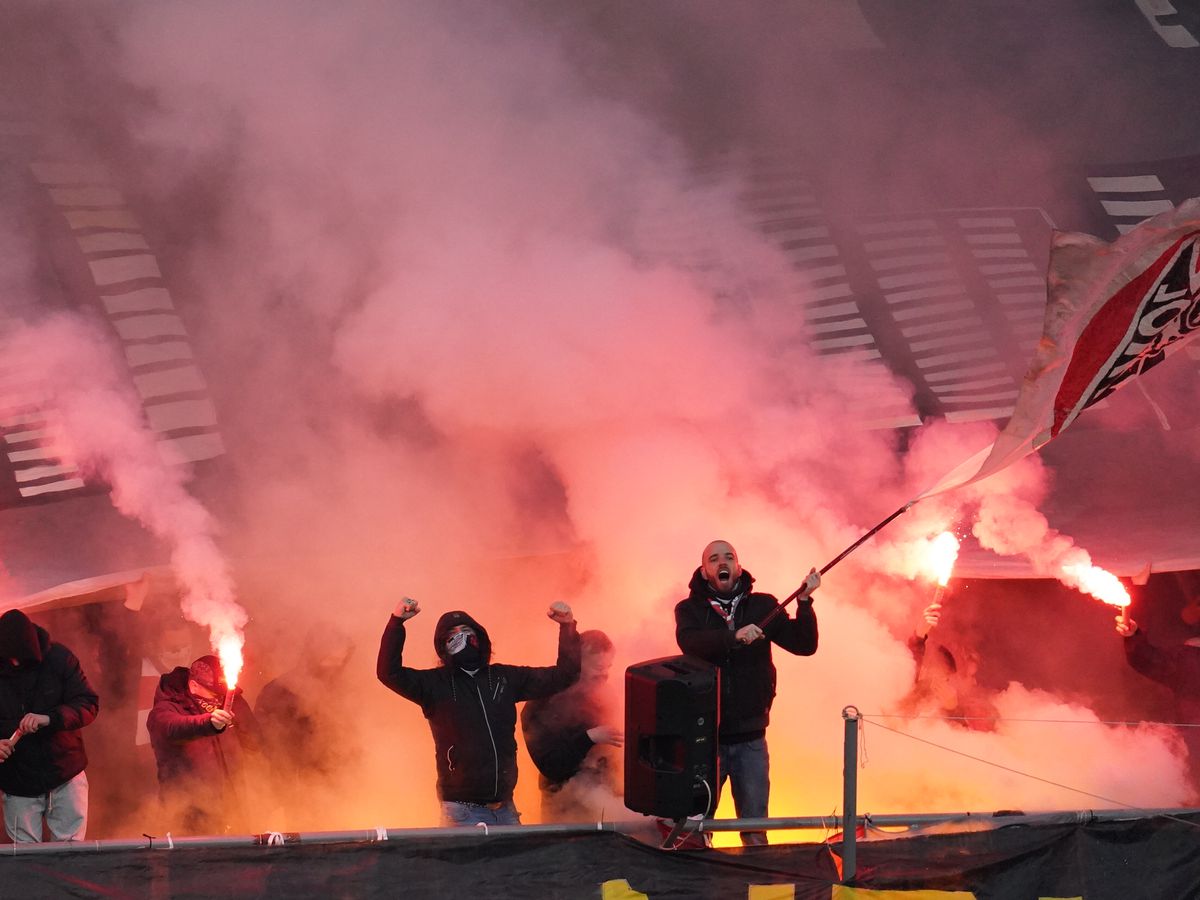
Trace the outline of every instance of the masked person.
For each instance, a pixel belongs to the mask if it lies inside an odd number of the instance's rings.
[[[614,655],[613,644],[603,631],[590,630],[581,633],[581,672],[578,682],[560,693],[526,703],[521,714],[522,730],[531,758],[539,771],[543,822],[577,822],[600,821],[605,811],[621,810],[617,783],[618,769],[610,749],[623,746],[623,732],[609,723],[612,716],[605,693]]]
[[[161,676],[147,724],[156,761],[161,798],[168,818],[179,823],[179,829],[188,834],[218,834],[241,828],[244,820],[242,772],[245,752],[259,749],[256,721],[246,701],[237,693],[229,711],[222,708],[228,690],[219,659],[209,654]]]
[[[531,667],[491,663],[491,641],[484,627],[462,610],[445,613],[434,628],[434,648],[443,665],[434,669],[415,669],[403,666],[402,655],[406,637],[406,621],[420,612],[418,602],[404,597],[396,607],[382,635],[376,673],[383,685],[421,706],[434,738],[437,764],[437,787],[444,825],[515,825],[521,822],[512,798],[517,776],[515,731],[517,702],[549,696],[570,686],[580,675],[580,641],[570,606],[557,601],[546,614],[559,625],[558,656],[554,667]]]
[[[88,808],[87,758],[80,730],[92,722],[98,713],[99,697],[90,686],[75,655],[63,645],[52,641],[48,632],[18,610],[9,610],[0,617],[0,783],[6,832],[14,842],[41,842],[45,827],[54,841],[82,840],[85,836]]]
[[[705,660],[720,668],[721,688],[718,739],[721,788],[728,777],[731,782],[736,811],[739,818],[759,818],[767,816],[769,797],[769,757],[765,734],[776,689],[776,670],[772,660],[772,643],[795,655],[812,655],[817,650],[818,632],[811,594],[820,585],[820,576],[814,569],[807,578],[793,618],[782,612],[763,628],[760,623],[780,604],[773,595],[751,591],[755,579],[740,566],[736,552],[728,542],[717,540],[705,546],[700,565],[691,578],[688,597],[677,604],[675,611],[677,643],[683,653]],[[768,843],[764,832],[742,832],[742,842],[747,845]]]

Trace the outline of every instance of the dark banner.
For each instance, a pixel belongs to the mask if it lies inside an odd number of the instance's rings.
[[[480,828],[449,837],[412,837],[372,843],[296,844],[226,849],[162,849],[104,852],[43,853],[0,858],[0,898],[73,897],[320,897],[381,897],[626,898],[755,898],[867,900],[881,891],[910,892],[913,900],[950,896],[1001,899],[1078,897],[1087,900],[1126,900],[1137,897],[1192,897],[1200,895],[1200,819],[1157,818],[1084,824],[1018,825],[986,831],[866,842],[858,845],[858,876],[851,886],[836,885],[837,866],[829,845],[800,844],[740,849],[667,852],[611,832],[565,836],[534,832],[518,835],[486,835]]]

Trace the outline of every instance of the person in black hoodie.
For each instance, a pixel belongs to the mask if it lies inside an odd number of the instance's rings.
[[[517,702],[549,696],[570,686],[580,673],[580,641],[572,611],[566,603],[555,602],[546,614],[559,625],[558,658],[554,667],[530,667],[491,663],[491,642],[486,629],[463,610],[445,613],[434,628],[433,645],[443,665],[434,669],[414,669],[402,665],[402,654],[406,637],[405,621],[420,612],[418,602],[406,597],[399,602],[382,635],[376,674],[385,686],[422,707],[435,742],[438,795],[442,805],[443,825],[520,825],[520,817],[512,798],[517,776],[515,731]]]
[[[675,606],[676,640],[682,652],[719,666],[721,678],[720,717],[718,729],[720,788],[728,777],[731,782],[737,815],[742,818],[758,818],[767,816],[769,793],[769,758],[765,734],[776,689],[776,670],[771,657],[772,642],[795,655],[812,655],[817,650],[818,632],[811,594],[820,585],[820,576],[814,569],[807,578],[793,619],[783,612],[764,628],[760,623],[780,604],[773,595],[751,591],[755,579],[741,567],[735,550],[728,542],[719,540],[706,545],[700,566],[691,577],[689,596]],[[764,832],[742,832],[742,842],[747,845],[768,843]]]
[[[156,759],[161,801],[174,828],[187,834],[219,834],[244,827],[242,770],[244,753],[260,749],[255,715],[238,691],[229,710],[222,709],[227,687],[219,658],[209,654],[161,676],[147,723],[152,748]]]
[[[3,796],[5,828],[13,842],[41,842],[44,826],[55,841],[81,840],[85,837],[88,805],[87,758],[80,730],[94,720],[99,708],[99,696],[92,690],[75,655],[19,610],[9,610],[0,617],[0,792]]]

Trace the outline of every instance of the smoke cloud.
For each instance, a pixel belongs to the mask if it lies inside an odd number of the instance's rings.
[[[603,628],[617,643],[618,665],[675,653],[672,612],[708,540],[730,539],[761,588],[780,594],[991,439],[989,427],[929,427],[903,446],[893,432],[861,429],[846,413],[865,375],[895,404],[908,401],[906,383],[876,363],[811,352],[800,304],[807,289],[778,247],[753,228],[745,208],[748,162],[728,134],[697,140],[692,110],[665,111],[680,60],[617,55],[612,41],[536,4],[214,3],[99,7],[89,15],[104,53],[53,3],[31,20],[51,24],[84,55],[67,69],[81,87],[45,124],[54,154],[105,154],[154,229],[218,409],[228,455],[221,473],[222,533],[136,424],[88,328],[67,318],[38,323],[20,337],[51,353],[45,375],[87,390],[68,409],[62,451],[114,484],[113,503],[170,544],[188,615],[211,626],[240,597],[251,618],[227,615],[221,627],[246,630],[248,690],[306,662],[308,629],[335,621],[357,648],[337,686],[305,682],[323,740],[343,762],[336,792],[314,777],[312,806],[282,825],[331,828],[435,822],[432,745],[420,710],[380,688],[372,672],[377,639],[397,599],[414,595],[430,613],[410,622],[406,664],[436,665],[429,637],[438,612],[464,607],[490,629],[498,661],[537,665],[553,662],[555,628],[541,617],[551,600],[569,599],[583,628]],[[1079,550],[1038,512],[1048,475],[1030,459],[962,493],[920,503],[828,576],[818,594],[822,649],[810,660],[782,655],[772,743],[775,814],[826,812],[838,803],[842,707],[892,711],[912,686],[914,663],[904,642],[933,591],[921,559],[931,537],[953,526],[1000,554],[1023,554],[1049,573]],[[1152,728],[1131,731],[1091,725],[1088,769],[1068,768],[1033,725],[959,736],[972,753],[1125,801],[1167,805],[1185,793],[1174,737]],[[887,808],[1078,804],[1076,796],[954,764],[876,736],[870,795]],[[1088,710],[1015,683],[996,698],[1005,718],[1096,718]],[[535,770],[524,757],[517,804],[536,820]],[[707,5],[696,11],[698,56],[721,22]],[[948,724],[911,724],[913,735],[950,739]],[[765,92],[746,114],[757,121],[774,92]],[[1128,772],[1120,759],[1156,760]],[[742,20],[733,35],[762,34]]]
[[[0,353],[26,380],[31,390],[46,390],[48,407],[55,413],[45,445],[66,466],[76,468],[83,477],[110,484],[112,504],[125,515],[135,518],[169,547],[171,565],[181,589],[181,610],[190,620],[208,628],[213,646],[228,638],[239,638],[248,616],[235,599],[233,583],[225,557],[216,542],[217,525],[210,512],[186,490],[187,469],[166,458],[154,434],[141,418],[141,407],[112,352],[110,341],[93,325],[81,317],[60,315],[11,329],[0,347]]]

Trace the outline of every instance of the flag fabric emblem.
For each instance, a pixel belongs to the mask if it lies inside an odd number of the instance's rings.
[[[1052,244],[1048,280],[1048,297],[1043,334],[1024,380],[1013,414],[994,444],[959,466],[918,499],[978,481],[1034,451],[1058,435],[1086,409],[1156,365],[1196,334],[1200,323],[1200,198],[1194,198],[1139,225],[1110,244],[1086,234],[1055,233]]]

